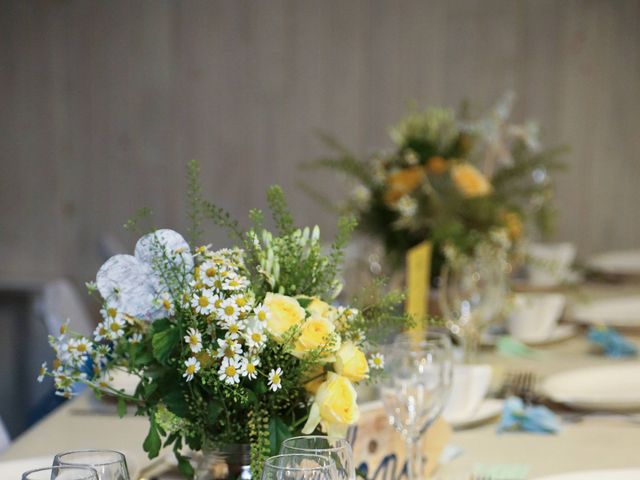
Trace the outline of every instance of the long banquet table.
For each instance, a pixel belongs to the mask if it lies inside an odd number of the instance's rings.
[[[468,480],[475,465],[510,464],[530,465],[530,478],[553,473],[602,468],[640,467],[640,421],[638,417],[615,414],[589,414],[577,423],[563,423],[561,431],[555,435],[540,435],[528,433],[513,433],[497,434],[495,422],[464,430],[455,431],[450,443],[464,450],[461,455],[440,467],[436,478],[451,480]],[[120,419],[116,418],[114,406],[100,406],[87,395],[82,395],[63,406],[16,439],[9,449],[0,455],[0,461],[53,454],[57,451],[78,448],[113,448],[125,452],[136,466],[143,466],[148,462],[141,446],[149,425],[145,418],[130,416]],[[530,371],[542,378],[554,373],[581,367],[633,361],[607,358],[592,353],[582,330],[577,336],[564,342],[538,348],[540,354],[530,358],[501,356],[493,352],[482,352],[480,361],[494,366],[494,377],[499,380],[507,372]],[[640,346],[640,335],[629,337]]]

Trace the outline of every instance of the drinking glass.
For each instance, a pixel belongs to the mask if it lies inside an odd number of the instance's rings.
[[[56,466],[75,466],[82,465],[91,467],[97,471],[99,480],[130,480],[129,474],[125,457],[122,453],[111,450],[91,449],[65,452],[55,455],[53,465]]]
[[[55,466],[51,467],[41,468],[28,471],[22,474],[22,480],[99,480],[96,470],[90,467],[82,466]]]
[[[445,265],[442,270],[439,294],[439,303],[449,329],[462,340],[464,351],[464,357],[465,363],[471,363],[475,361],[482,332],[487,325],[493,320],[502,309],[507,295],[507,288],[505,264],[498,256],[490,257],[481,255]]]
[[[442,411],[448,399],[452,378],[451,342],[447,333],[427,332],[422,339],[413,339],[402,336],[390,344],[383,346],[385,358],[385,373],[380,383],[381,397],[390,422],[402,436],[406,445],[407,467],[407,476],[409,480],[417,480],[422,478],[423,464],[421,441],[422,435]]]
[[[320,435],[310,435],[287,438],[282,444],[280,454],[312,454],[326,456],[332,459],[335,464],[339,480],[355,480],[355,468],[351,446],[346,439],[330,439],[329,437]]]
[[[338,476],[335,463],[331,458],[322,455],[308,454],[285,454],[268,458],[264,464],[262,475],[262,480],[338,480]]]

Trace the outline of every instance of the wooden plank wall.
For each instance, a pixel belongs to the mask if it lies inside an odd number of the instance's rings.
[[[560,223],[556,238],[576,241],[582,254],[609,248],[640,245],[640,0],[486,0],[318,1],[20,0],[1,0],[0,13],[0,279],[67,275],[78,281],[90,279],[99,265],[98,242],[106,234],[116,235],[128,249],[134,241],[120,227],[139,205],[153,206],[157,225],[184,228],[184,163],[193,158],[201,160],[203,181],[210,196],[239,216],[254,206],[264,206],[264,187],[277,181],[287,190],[299,218],[331,230],[335,220],[295,186],[305,176],[296,165],[325,151],[314,132],[331,131],[359,153],[388,145],[386,127],[401,116],[407,104],[457,104],[463,97],[488,106],[509,88],[519,93],[515,119],[538,118],[547,142],[571,144],[570,171],[559,180]],[[338,197],[342,188],[328,175],[314,174],[313,184]],[[225,237],[217,232],[211,239],[221,244]]]

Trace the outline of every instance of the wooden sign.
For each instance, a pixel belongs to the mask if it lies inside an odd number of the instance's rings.
[[[407,477],[407,466],[404,441],[401,436],[389,423],[388,417],[381,402],[377,401],[360,405],[361,415],[358,425],[350,430],[350,442],[352,446],[357,470],[365,474],[367,480],[398,480]],[[443,419],[438,418],[423,436],[422,443],[424,465],[423,463],[424,478],[429,478],[437,467],[439,459],[445,446],[449,442],[451,435],[451,428]]]

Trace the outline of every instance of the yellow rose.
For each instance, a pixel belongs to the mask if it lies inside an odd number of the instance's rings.
[[[470,198],[484,196],[490,193],[492,189],[491,185],[484,175],[469,163],[460,163],[452,167],[451,174],[452,179],[458,190],[465,196]]]
[[[414,191],[422,182],[426,172],[422,166],[414,166],[391,173],[386,180],[387,185],[386,186],[387,188],[384,194],[384,202],[393,206],[401,197]]]
[[[305,309],[313,316],[318,316],[322,317],[329,318],[330,313],[332,308],[329,304],[321,300],[317,297],[313,297],[313,298],[309,304]]]
[[[338,335],[334,335],[335,331],[335,326],[329,319],[318,316],[312,316],[301,326],[300,334],[296,340],[292,354],[297,357],[301,358],[310,351],[322,348],[330,348],[331,352],[335,351],[339,346],[340,339]],[[325,358],[326,361],[332,360],[332,358]]]
[[[306,378],[304,385],[305,390],[309,393],[313,395],[317,393],[318,389],[326,379],[325,371],[323,366],[319,365],[314,367],[307,373]]]
[[[302,434],[311,434],[320,423],[323,431],[330,437],[335,438],[341,438],[346,435],[348,427],[359,419],[359,410],[357,404],[357,394],[349,379],[333,372],[328,372],[326,381],[319,387],[310,411],[308,420],[302,430]]]
[[[269,310],[270,314],[267,320],[267,330],[276,340],[280,341],[284,333],[294,326],[304,321],[306,315],[305,310],[301,307],[296,299],[284,295],[278,294],[268,293],[265,297],[263,304]]]
[[[434,156],[429,158],[426,165],[428,172],[436,175],[440,175],[446,171],[448,167],[447,162],[443,157],[439,156]]]
[[[345,342],[337,352],[334,366],[336,373],[337,373],[346,377],[353,382],[358,382],[368,377],[369,369],[368,364],[364,353],[360,349],[351,342]]]

